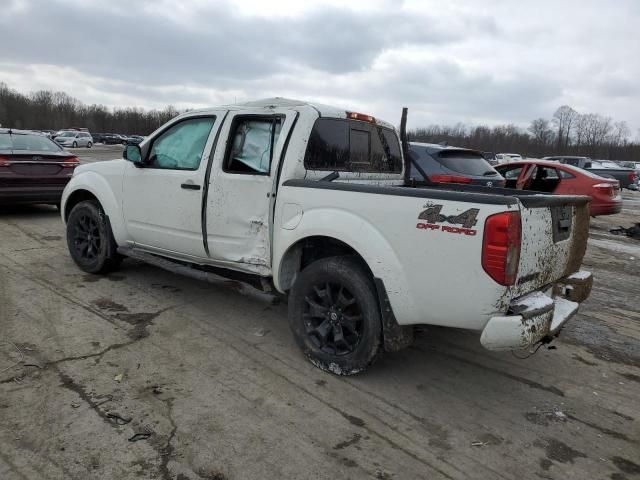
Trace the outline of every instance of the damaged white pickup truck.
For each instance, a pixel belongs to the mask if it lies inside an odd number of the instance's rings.
[[[287,297],[291,329],[301,349],[314,365],[337,374],[352,374],[364,370],[382,350],[395,351],[412,342],[414,325],[427,324],[477,330],[482,344],[490,350],[526,349],[551,340],[591,291],[591,274],[579,270],[588,241],[588,197],[556,196],[482,187],[418,184],[405,176],[406,110],[399,136],[391,125],[367,115],[319,105],[283,99],[270,100],[190,112],[173,119],[137,146],[127,145],[122,159],[79,166],[64,192],[61,208],[70,254],[81,270],[98,274],[114,269],[125,255],[142,259],[158,266],[204,279],[215,274],[244,280]]]

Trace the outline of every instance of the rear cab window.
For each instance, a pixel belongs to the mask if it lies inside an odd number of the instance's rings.
[[[392,173],[401,174],[403,166],[400,145],[396,133],[390,128],[365,121],[333,118],[318,118],[313,126],[307,147],[303,166],[308,170],[366,173]]]

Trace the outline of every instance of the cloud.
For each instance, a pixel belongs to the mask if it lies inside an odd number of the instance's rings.
[[[640,36],[635,26],[640,18],[640,2],[621,0],[613,5],[591,2],[536,0],[517,3],[495,0],[481,4],[470,0],[443,2],[410,0],[400,3],[390,0],[341,2],[336,0],[299,2],[291,0],[242,2],[194,0],[176,1],[123,1],[59,0],[47,2],[12,0],[0,12],[0,28],[12,46],[0,51],[0,80],[24,92],[42,88],[66,91],[83,101],[122,106],[160,107],[169,103],[182,107],[213,105],[274,95],[295,97],[352,106],[396,122],[402,105],[410,106],[410,124],[463,122],[478,123],[514,122],[525,126],[531,118],[550,116],[557,106],[567,103],[580,110],[600,112],[640,128],[640,113],[632,105],[640,100],[636,80],[640,75],[640,64],[631,59],[640,57]]]

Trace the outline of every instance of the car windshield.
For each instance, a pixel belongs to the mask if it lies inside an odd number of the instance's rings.
[[[27,151],[50,152],[58,152],[62,150],[60,147],[46,137],[40,135],[18,134],[11,135],[7,134],[0,134],[0,150],[16,150]]]
[[[440,151],[431,153],[431,156],[439,163],[447,169],[460,173],[471,175],[486,176],[497,175],[497,173],[491,165],[485,160],[483,156],[473,151],[455,150],[442,150]]]
[[[62,137],[74,137],[76,136],[76,132],[64,132],[58,136]]]

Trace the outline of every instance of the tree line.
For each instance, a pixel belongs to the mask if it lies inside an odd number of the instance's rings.
[[[550,119],[540,118],[533,120],[526,130],[512,124],[499,125],[491,127],[486,125],[468,126],[460,123],[453,126],[433,125],[408,131],[409,140],[433,143],[445,142],[450,145],[492,152],[520,153],[529,157],[538,157],[554,155],[578,155],[604,159],[640,161],[640,143],[629,141],[630,130],[625,121],[617,122],[608,117],[592,113],[580,113],[569,106],[565,105],[558,108]],[[10,88],[0,81],[0,126],[22,129],[51,130],[73,127],[86,127],[92,132],[147,135],[181,112],[170,105],[162,110],[145,110],[141,108],[109,108],[103,105],[86,105],[64,92],[39,91],[24,95]]]
[[[551,119],[540,118],[533,120],[526,130],[512,124],[500,125],[491,127],[484,125],[470,127],[460,123],[453,126],[432,125],[424,128],[418,128],[408,132],[409,139],[413,141],[436,143],[445,142],[449,145],[497,153],[517,153],[535,158],[556,155],[567,155],[588,156],[595,159],[626,160],[640,161],[640,143],[630,141],[630,130],[625,121],[617,122],[608,117],[593,113],[580,113],[569,106],[563,105],[556,110]]]
[[[172,118],[181,113],[172,106],[168,106],[161,110],[146,110],[134,107],[124,108],[109,108],[103,105],[86,105],[64,92],[38,91],[26,95],[9,88],[6,84],[0,82],[0,126],[21,129],[46,130],[55,130],[73,127],[81,127],[88,128],[90,132],[147,135]]]

